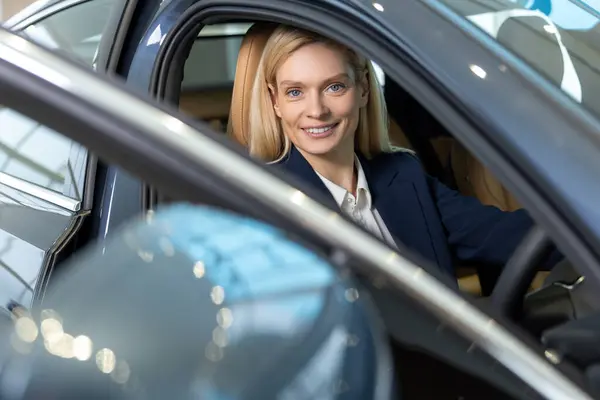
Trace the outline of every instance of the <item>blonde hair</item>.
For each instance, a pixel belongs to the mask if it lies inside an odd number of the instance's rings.
[[[387,112],[382,90],[371,62],[345,46],[315,33],[280,24],[273,32],[267,42],[262,55],[252,89],[252,96],[247,137],[237,139],[248,146],[250,155],[267,162],[277,162],[287,155],[291,147],[290,141],[284,133],[274,109],[268,86],[276,87],[276,73],[280,67],[295,50],[310,44],[321,43],[339,50],[344,54],[354,74],[355,81],[359,82],[365,74],[369,90],[367,105],[360,109],[358,126],[355,137],[355,149],[366,158],[371,158],[380,153],[394,151],[389,141]]]

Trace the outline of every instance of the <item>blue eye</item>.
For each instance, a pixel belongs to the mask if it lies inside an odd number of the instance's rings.
[[[301,95],[301,91],[297,89],[290,89],[286,94],[291,97],[297,97]]]
[[[328,90],[335,93],[338,92],[343,91],[341,90],[345,89],[345,85],[338,83],[337,83],[329,86],[327,90]]]

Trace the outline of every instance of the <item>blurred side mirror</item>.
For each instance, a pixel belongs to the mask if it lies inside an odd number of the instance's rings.
[[[174,205],[161,210],[146,220],[129,224],[105,243],[94,245],[76,255],[66,264],[46,294],[27,368],[22,370],[22,395],[10,398],[34,399],[51,395],[55,398],[141,398],[154,399],[177,398],[293,399],[334,398],[336,393],[346,393],[352,398],[390,398],[393,372],[387,346],[387,338],[367,296],[351,277],[342,277],[326,260],[287,238],[283,232],[253,220],[202,206]]]

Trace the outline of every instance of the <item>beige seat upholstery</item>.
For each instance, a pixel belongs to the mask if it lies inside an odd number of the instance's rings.
[[[518,202],[513,196],[498,180],[487,168],[476,159],[459,143],[454,141],[451,151],[451,156],[452,168],[455,174],[456,181],[459,191],[463,194],[476,197],[484,204],[495,206],[504,211],[512,211],[521,208]]]

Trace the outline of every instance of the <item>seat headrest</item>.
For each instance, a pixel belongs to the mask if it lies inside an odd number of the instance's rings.
[[[255,23],[246,33],[241,45],[238,57],[233,88],[228,128],[229,135],[236,141],[246,147],[248,146],[248,129],[250,105],[252,94],[252,88],[262,54],[268,40],[277,25],[272,23]]]

